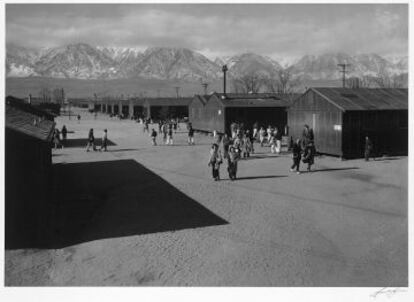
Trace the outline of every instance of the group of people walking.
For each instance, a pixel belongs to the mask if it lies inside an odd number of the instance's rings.
[[[261,147],[263,147],[267,142],[267,144],[270,148],[270,152],[273,154],[280,154],[281,152],[281,145],[283,133],[276,127],[269,125],[266,130],[263,126],[257,131],[257,128],[254,129],[254,132],[258,132],[259,140]]]
[[[254,143],[259,135],[259,142],[263,147],[265,139],[271,148],[271,153],[280,153],[282,136],[281,132],[275,127],[269,126],[266,131],[262,126],[260,129],[255,125],[251,136],[249,130],[245,130],[238,128],[231,128],[231,138],[226,133],[222,138],[218,138],[216,142],[211,147],[208,165],[211,169],[213,179],[216,181],[220,180],[220,167],[223,162],[227,160],[227,171],[231,180],[237,179],[238,160],[249,157],[251,153],[254,153]],[[302,138],[297,138],[295,142],[291,146],[293,162],[291,167],[291,171],[295,171],[300,175],[300,165],[301,161],[307,164],[307,170],[310,171],[313,164],[316,153],[313,130],[306,124],[303,131]],[[220,142],[222,145],[223,155],[220,146]]]
[[[158,123],[158,133],[153,127],[149,135],[150,136],[152,145],[157,146],[157,138],[159,132],[162,136],[163,143],[166,145],[174,145],[174,136],[180,128],[179,124],[178,119],[174,119],[170,120],[160,120]],[[194,138],[194,130],[189,122],[187,126],[188,132],[188,145],[195,145]],[[144,133],[146,131],[145,127],[147,127],[144,122]]]
[[[237,175],[238,162],[241,157],[241,152],[238,148],[233,145],[229,145],[228,149],[224,152],[223,156],[218,144],[214,143],[211,148],[210,153],[210,157],[208,162],[208,166],[212,168],[212,176],[215,181],[220,180],[220,166],[225,159],[227,162],[227,169],[229,177],[232,181],[236,179]]]
[[[158,131],[162,136],[163,143],[167,145],[173,145],[173,133],[176,133],[177,129],[177,125],[172,122],[166,121],[159,121],[158,126]],[[153,146],[157,145],[157,141],[156,139],[158,135],[157,131],[153,128],[152,127],[150,135],[152,144]],[[145,131],[145,125],[144,123],[144,133]]]
[[[65,125],[63,125],[61,131],[58,130],[60,129],[55,128],[53,134],[53,143],[55,151],[59,147],[63,149],[66,142],[67,136],[67,129]]]
[[[95,151],[102,151],[106,152],[108,143],[107,129],[104,129],[102,139],[102,143],[100,149],[97,149],[95,143],[94,131],[92,127],[89,131],[88,136],[88,142],[86,148],[86,152],[90,152],[89,151],[92,146],[92,150]]]
[[[250,153],[254,153],[254,146],[251,135],[249,130],[243,131],[243,129],[238,129],[233,133],[232,131],[232,137],[230,137],[226,134],[222,137],[217,135],[217,141],[212,146],[210,152],[210,158],[208,164],[211,167],[213,179],[216,181],[220,180],[220,174],[219,172],[220,166],[225,159],[227,162],[227,169],[229,177],[232,181],[237,178],[238,162],[240,159],[250,157]],[[223,154],[221,152],[219,145],[222,144]]]
[[[250,130],[244,130],[244,126],[243,123],[232,123],[230,127],[231,129],[231,136],[233,140],[240,136],[240,132],[244,138],[246,135],[249,141],[247,143],[247,147],[250,147],[253,154],[254,150],[254,142],[257,141],[259,142],[261,147],[267,146],[270,147],[270,152],[273,154],[281,154],[282,140],[283,132],[278,127],[269,125],[266,129],[263,126],[259,128],[258,121],[252,125],[254,126],[251,133]],[[249,146],[249,142],[251,143],[251,147]]]
[[[291,172],[295,172],[300,175],[300,165],[301,161],[307,164],[307,171],[309,172],[311,171],[311,167],[314,163],[314,159],[316,152],[314,141],[314,137],[313,130],[307,125],[305,125],[303,131],[302,135],[302,139],[297,138],[292,147],[292,155],[293,163],[290,170]]]

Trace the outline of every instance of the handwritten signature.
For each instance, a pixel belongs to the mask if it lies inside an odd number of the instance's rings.
[[[394,295],[399,292],[407,292],[407,290],[406,289],[398,288],[392,288],[384,287],[374,293],[370,295],[373,298],[377,298],[377,296],[381,295],[385,295],[389,298],[390,298]]]

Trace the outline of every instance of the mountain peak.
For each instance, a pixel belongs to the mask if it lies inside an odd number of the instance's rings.
[[[16,76],[23,77],[32,75],[49,77],[90,79],[105,78],[131,78],[140,77],[144,78],[169,79],[195,81],[210,79],[217,79],[221,77],[221,66],[227,63],[230,77],[238,77],[251,73],[258,73],[265,76],[275,76],[282,67],[279,62],[284,63],[283,57],[276,60],[270,57],[257,54],[249,51],[230,57],[216,58],[213,62],[202,54],[191,49],[180,47],[166,47],[158,46],[145,49],[130,47],[114,47],[92,46],[86,43],[81,42],[40,50],[36,50],[13,44],[6,44],[6,66],[7,76]],[[341,52],[332,52],[316,55],[306,55],[290,64],[290,71],[294,77],[316,79],[336,79],[340,76],[337,64],[348,63],[349,76],[375,75],[384,70],[391,74],[397,74],[406,73],[408,68],[408,57],[395,58],[391,61],[375,53],[352,55]]]

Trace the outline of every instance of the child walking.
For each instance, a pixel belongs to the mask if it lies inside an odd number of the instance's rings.
[[[371,152],[373,148],[373,145],[371,141],[367,135],[365,138],[365,146],[364,153],[365,161],[369,161],[369,157],[371,156]]]
[[[108,140],[107,135],[107,129],[104,129],[104,134],[102,138],[102,144],[99,151],[105,150],[104,151],[105,153],[107,150],[107,144]]]
[[[172,124],[170,124],[168,130],[166,145],[167,144],[173,145],[173,129]]]
[[[308,164],[307,171],[309,172],[311,171],[311,167],[314,163],[314,157],[316,153],[316,150],[313,141],[309,141],[304,151],[304,157],[303,162]]]
[[[152,145],[155,146],[157,145],[156,141],[157,133],[155,130],[156,129],[152,129],[151,133],[150,137],[151,136]]]
[[[293,143],[292,150],[292,154],[293,164],[291,167],[290,171],[293,172],[295,171],[295,167],[296,169],[296,173],[299,174],[300,174],[299,167],[300,169],[301,153],[301,148],[300,139],[296,139],[296,142]]]
[[[236,178],[237,172],[237,163],[240,157],[240,153],[235,147],[231,146],[230,146],[229,150],[228,159],[228,171],[229,177],[233,182]]]
[[[212,176],[215,182],[216,181],[220,180],[219,170],[222,162],[222,156],[217,144],[213,144],[210,151],[210,158],[208,164],[208,166],[212,168]]]
[[[191,145],[195,145],[194,140],[194,130],[191,125],[190,127],[189,125],[188,136],[188,144]]]
[[[88,141],[87,145],[86,152],[89,152],[90,147],[92,147],[94,152],[95,150],[96,152],[96,148],[94,142],[94,133],[92,128],[91,128],[88,135]]]
[[[266,131],[262,126],[259,131],[259,138],[260,146],[263,147],[266,134]]]

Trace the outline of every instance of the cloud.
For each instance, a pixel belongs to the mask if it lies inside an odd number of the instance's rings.
[[[297,56],[325,52],[341,51],[353,53],[364,52],[375,52],[381,54],[408,54],[408,5],[354,5],[297,5],[278,4],[268,5],[177,5],[158,4],[146,5],[82,5],[8,4],[6,8],[6,42],[33,47],[45,47],[80,42],[104,46],[134,46],[138,47],[155,46],[186,47],[201,51],[211,56],[220,55],[228,55],[248,51],[274,56]]]

